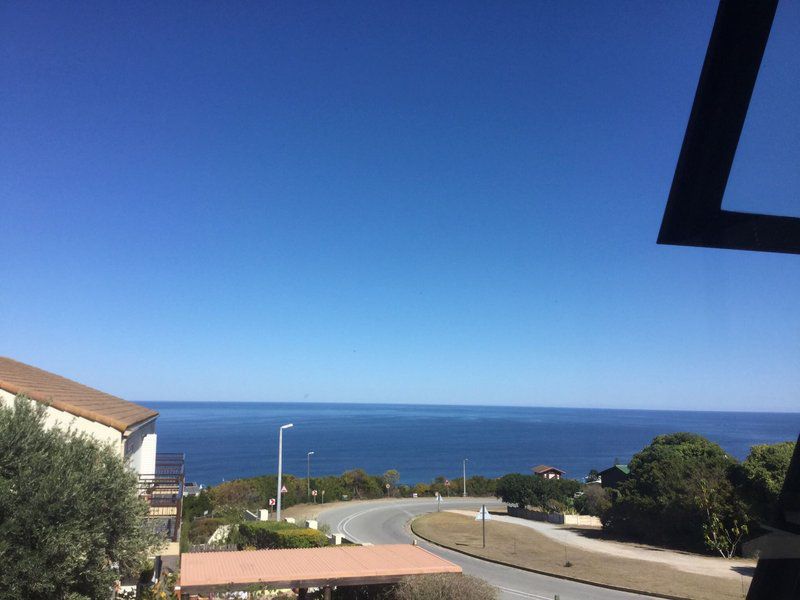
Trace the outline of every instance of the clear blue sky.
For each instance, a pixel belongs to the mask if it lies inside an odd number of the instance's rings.
[[[355,401],[712,409],[797,410],[800,396],[800,257],[658,246],[655,241],[716,9],[714,2],[346,3],[3,3],[0,9],[0,256],[4,286],[0,301],[0,352],[133,400]],[[782,4],[734,169],[726,207],[797,215],[798,189],[798,3]]]

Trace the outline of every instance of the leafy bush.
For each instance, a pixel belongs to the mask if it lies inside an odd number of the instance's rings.
[[[248,522],[238,525],[238,535],[232,536],[228,541],[243,547],[250,546],[260,549],[299,548],[320,547],[328,545],[328,538],[318,530],[302,528],[294,524],[283,522]]]
[[[393,595],[393,600],[497,600],[497,590],[482,579],[467,575],[457,574],[432,574],[405,578],[396,586]]]
[[[583,494],[576,498],[574,502],[575,507],[579,514],[597,516],[602,518],[611,508],[611,499],[608,491],[597,484],[584,486]]]
[[[224,519],[214,518],[202,518],[193,521],[184,525],[188,530],[188,540],[190,544],[206,544],[208,540],[221,525],[225,524]]]
[[[795,442],[785,442],[777,444],[753,446],[747,458],[732,470],[732,480],[742,498],[747,504],[752,514],[758,517],[763,523],[768,524],[775,520],[779,513],[778,504],[785,477],[795,448]]]
[[[581,489],[581,484],[575,480],[565,479],[545,479],[534,475],[510,474],[497,479],[495,494],[507,503],[514,504],[520,507],[531,506],[554,512],[562,512],[572,508],[574,495]]]

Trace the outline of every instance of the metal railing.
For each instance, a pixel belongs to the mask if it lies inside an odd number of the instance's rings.
[[[153,521],[152,525],[156,531],[162,532],[173,541],[177,541],[179,535],[185,479],[184,468],[184,455],[176,453],[156,454],[155,474],[140,475],[138,485],[139,495],[145,499],[149,507],[148,518]]]

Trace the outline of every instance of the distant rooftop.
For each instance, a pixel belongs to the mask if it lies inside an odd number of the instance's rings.
[[[614,469],[618,469],[619,470],[625,474],[629,474],[630,472],[628,465],[624,464],[617,464],[601,472],[601,473],[610,471]]]
[[[550,471],[555,471],[565,475],[566,472],[558,468],[547,465],[538,465],[532,468],[534,473],[539,474],[544,473]]]
[[[24,394],[30,398],[79,417],[98,422],[123,432],[135,425],[158,415],[155,411],[89,387],[63,377],[6,357],[0,357],[0,388],[12,394]]]

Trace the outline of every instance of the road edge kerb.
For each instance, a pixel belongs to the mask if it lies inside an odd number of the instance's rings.
[[[670,595],[658,594],[648,591],[602,583],[594,581],[522,566],[502,561],[473,554],[460,549],[437,542],[425,536],[420,534],[415,530],[414,525],[417,520],[427,515],[421,515],[411,520],[410,525],[411,530],[414,535],[427,542],[436,546],[460,553],[461,554],[503,566],[533,573],[575,582],[618,591],[643,595],[668,600],[694,600],[687,597]]]

